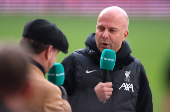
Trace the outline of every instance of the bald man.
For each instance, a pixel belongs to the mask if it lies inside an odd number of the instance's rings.
[[[80,49],[73,52],[67,57],[62,61],[65,71],[66,76],[65,77],[64,87],[65,87],[69,97],[69,102],[71,105],[73,112],[153,112],[152,100],[152,96],[147,77],[144,68],[138,59],[130,55],[132,51],[131,50],[128,43],[125,40],[129,34],[128,27],[129,23],[129,19],[127,13],[121,8],[116,6],[112,6],[102,10],[98,17],[97,22],[96,29],[96,33],[90,34],[85,42],[86,47],[84,49]],[[116,53],[116,63],[114,68],[112,72],[110,72],[111,78],[111,82],[102,83],[102,71],[100,68],[100,58],[101,54],[104,49],[113,49]]]

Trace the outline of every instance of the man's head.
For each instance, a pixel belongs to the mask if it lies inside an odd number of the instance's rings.
[[[1,70],[0,79],[0,94],[4,94],[3,93],[7,95],[13,94],[18,92],[18,90],[21,90],[24,86],[27,81],[27,70],[28,66],[26,57],[17,48],[8,46],[1,46],[0,51],[0,72]]]
[[[60,31],[56,25],[46,20],[42,19],[38,19],[31,21],[27,22],[24,28],[23,35],[21,36],[23,36],[20,41],[20,48],[24,50],[27,54],[42,65],[45,71],[46,74],[48,71],[56,61],[57,55],[60,50],[64,53],[67,53],[68,51],[68,42],[64,34]]]
[[[122,9],[116,6],[111,6],[113,7],[104,8],[106,9],[102,10],[98,17],[97,21],[96,30],[96,43],[97,47],[102,53],[103,49],[111,49],[115,51],[117,53],[121,47],[122,43],[126,38],[129,32],[128,30],[129,20],[127,13]]]
[[[30,94],[29,95],[30,89],[29,82],[27,76],[28,65],[27,60],[23,53],[17,48],[14,46],[5,45],[0,47],[0,86],[0,97],[4,104],[5,105],[9,108],[16,111],[17,110],[19,110],[23,108],[25,100],[27,100]]]

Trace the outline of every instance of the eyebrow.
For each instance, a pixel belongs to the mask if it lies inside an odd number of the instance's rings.
[[[104,27],[101,25],[97,25],[97,27]]]
[[[112,29],[117,30],[117,28],[113,27],[109,28]]]
[[[117,30],[117,28],[115,27],[111,27],[108,29],[113,29]],[[104,27],[101,25],[97,25],[97,27]]]

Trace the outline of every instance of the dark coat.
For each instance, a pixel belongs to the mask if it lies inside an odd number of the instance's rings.
[[[63,86],[64,86],[68,94],[69,98],[69,102],[71,105],[73,112],[153,112],[152,97],[151,91],[150,89],[148,80],[144,69],[142,65],[138,59],[130,55],[131,51],[130,47],[126,41],[123,42],[121,48],[116,55],[116,63],[114,68],[111,74],[111,80],[113,84],[113,92],[110,98],[105,103],[99,102],[96,94],[93,88],[100,82],[102,82],[102,71],[100,68],[100,53],[97,49],[95,42],[95,35],[93,32],[87,39],[85,43],[86,44],[86,48],[74,51],[69,56],[64,59],[62,63],[64,67],[66,76],[65,77],[65,81]],[[94,71],[90,73],[86,71]]]

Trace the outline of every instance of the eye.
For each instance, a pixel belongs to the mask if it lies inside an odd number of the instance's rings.
[[[100,31],[104,31],[104,28],[102,27],[98,27],[99,32]]]
[[[112,33],[117,31],[114,29],[110,29],[111,34]]]
[[[116,30],[111,29],[110,32],[114,32]]]

